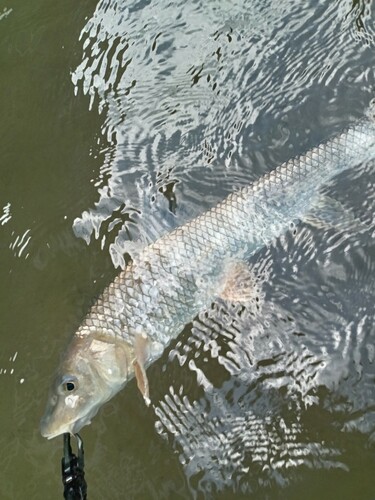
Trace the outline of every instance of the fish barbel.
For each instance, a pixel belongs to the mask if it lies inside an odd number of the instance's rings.
[[[79,327],[63,357],[49,393],[46,411],[41,421],[41,434],[49,439],[66,432],[75,433],[90,422],[101,406],[119,391],[134,375],[145,400],[149,402],[149,391],[146,367],[160,356],[166,347],[198,313],[208,307],[218,297],[236,301],[247,297],[249,290],[245,266],[241,267],[253,254],[285,232],[292,222],[297,222],[321,203],[321,188],[342,170],[375,158],[375,121],[370,117],[358,122],[302,156],[288,161],[250,185],[231,194],[223,201],[203,214],[163,236],[141,251],[104,291]]]

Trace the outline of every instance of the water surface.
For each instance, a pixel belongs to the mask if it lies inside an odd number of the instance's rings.
[[[62,495],[60,472],[62,440],[45,441],[39,436],[38,423],[45,401],[47,388],[59,356],[93,300],[135,249],[213,205],[238,186],[252,181],[292,156],[302,153],[363,114],[374,92],[374,2],[314,1],[190,2],[69,2],[59,6],[40,0],[29,5],[21,2],[0,6],[1,54],[2,148],[0,206],[2,348],[0,352],[0,383],[2,388],[0,493],[2,498],[36,498]],[[374,273],[375,258],[373,217],[375,200],[373,164],[360,166],[339,177],[326,191],[354,214],[358,224],[317,228],[305,221],[256,256],[248,265],[261,274],[262,300],[254,309],[216,303],[193,322],[149,370],[153,407],[146,408],[133,382],[101,411],[91,426],[83,430],[89,498],[311,498],[374,499],[373,477],[375,428]]]

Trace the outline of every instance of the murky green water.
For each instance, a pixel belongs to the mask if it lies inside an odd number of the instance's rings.
[[[0,498],[62,498],[60,471],[62,440],[44,441],[38,429],[50,380],[61,353],[94,298],[115,275],[129,238],[149,241],[169,227],[203,211],[231,191],[322,140],[363,113],[374,91],[374,2],[281,1],[168,3],[74,2],[54,3],[38,0],[0,4],[1,171],[0,186],[0,288],[1,334],[0,365],[1,412]],[[198,319],[149,371],[155,410],[146,408],[132,381],[83,431],[89,498],[171,498],[375,499],[374,352],[374,245],[370,230],[360,236],[315,231],[304,225],[258,257],[272,264],[272,279],[266,284],[262,318],[237,317],[237,334],[223,328],[208,350],[203,349],[213,331],[205,317]],[[370,168],[341,180],[332,192],[353,209],[360,219],[368,222],[375,205],[374,174]],[[214,353],[219,349],[234,354],[238,370],[227,366]]]

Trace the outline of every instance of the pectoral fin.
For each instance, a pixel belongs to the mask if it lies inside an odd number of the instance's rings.
[[[147,405],[151,404],[150,403],[149,392],[149,385],[147,376],[145,366],[148,356],[148,346],[149,342],[147,338],[146,338],[141,335],[137,335],[135,339],[135,358],[133,362],[135,376],[137,381],[137,385]]]
[[[258,270],[256,275],[246,262],[239,261],[231,264],[226,269],[222,288],[220,292],[220,298],[226,301],[241,303],[245,305],[258,299],[259,298],[261,286],[260,280],[262,282],[266,279],[268,269]]]

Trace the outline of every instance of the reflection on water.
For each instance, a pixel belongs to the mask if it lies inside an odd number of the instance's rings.
[[[6,232],[7,245],[15,257],[20,257],[27,259],[29,255],[27,248],[30,242],[32,237],[30,228],[26,229],[22,234],[17,234],[16,231],[10,228],[10,231]],[[11,205],[9,202],[2,208],[2,214],[0,217],[0,225],[3,226],[11,221],[12,217]]]
[[[258,177],[292,155],[303,151],[362,113],[373,89],[373,26],[370,20],[372,3],[275,1],[229,2],[126,3],[109,0],[101,1],[81,32],[84,57],[71,76],[76,92],[90,96],[90,108],[103,115],[103,126],[97,148],[104,161],[97,177],[91,179],[98,191],[98,201],[74,221],[74,233],[89,243],[93,235],[111,255],[114,265],[124,267],[124,257],[176,225],[207,209],[233,189]],[[373,220],[375,200],[372,164],[351,173],[328,189],[330,194],[354,214],[353,228],[318,228],[302,223],[257,255],[252,265],[268,266],[271,271],[262,285],[262,299],[254,311],[227,304],[214,304],[190,325],[171,350],[154,396],[156,430],[177,451],[193,497],[229,492],[247,494],[299,482],[308,470],[351,471],[347,453],[351,434],[363,434],[369,447],[375,440],[374,383],[374,267]]]
[[[0,290],[1,322],[0,381],[2,390],[0,480],[0,498],[42,498],[61,494],[60,472],[61,440],[43,441],[37,429],[47,385],[60,353],[87,310],[88,304],[126,259],[146,243],[223,199],[230,191],[257,178],[285,160],[312,147],[364,113],[374,92],[374,0],[280,0],[167,2],[163,0],[54,2],[15,2],[0,7],[2,87],[0,210]],[[375,438],[374,221],[375,189],[373,163],[358,166],[340,177],[324,193],[340,203],[346,216],[330,227],[318,227],[306,219],[255,256],[248,265],[259,273],[259,292],[249,308],[218,301],[196,318],[149,369],[152,407],[146,408],[133,382],[101,411],[84,431],[89,498],[203,498],[374,499],[373,472]]]
[[[0,218],[0,222],[2,226],[3,225],[7,223],[11,218],[11,210],[10,212],[11,205],[12,204],[8,203],[3,207],[3,213]]]
[[[171,353],[180,364],[187,363],[204,395],[191,399],[190,391],[178,382],[172,385],[157,407],[157,430],[163,434],[171,434],[192,486],[200,490],[229,488],[249,493],[272,483],[283,485],[296,478],[295,470],[301,467],[350,470],[343,456],[342,438],[335,442],[328,430],[328,425],[337,433],[347,430],[367,433],[371,442],[374,436],[373,389],[374,332],[373,323],[373,290],[366,289],[366,280],[355,278],[352,259],[363,257],[363,250],[353,251],[344,262],[340,256],[351,243],[346,239],[324,259],[306,251],[308,257],[300,259],[301,253],[290,254],[280,245],[260,257],[282,263],[282,267],[273,273],[265,287],[265,301],[256,315],[242,309],[228,310],[215,306],[194,322],[188,341]],[[324,254],[325,245],[313,242],[311,235],[302,235],[303,229],[294,238],[286,235],[298,245],[303,238],[312,248],[319,244],[318,255]],[[327,414],[325,423],[311,421],[309,416],[319,405]],[[340,259],[341,265],[332,263]],[[350,275],[350,285],[345,284]]]
[[[356,116],[362,115],[374,89],[372,2],[304,2],[286,1],[218,2],[124,2],[102,0],[81,32],[83,57],[72,75],[75,92],[90,96],[89,107],[102,115],[103,123],[96,154],[104,158],[99,173],[92,181],[99,192],[96,205],[87,207],[74,223],[75,234],[87,241],[97,238],[116,266],[125,266],[124,257],[173,227],[208,208],[236,187],[255,179],[284,160],[321,141]],[[253,310],[226,304],[213,304],[210,310],[202,312],[171,350],[154,396],[156,430],[177,451],[193,497],[229,492],[247,494],[302,481],[307,470],[340,470],[350,474],[352,457],[348,457],[352,434],[363,434],[367,446],[372,446],[375,438],[374,383],[374,228],[375,188],[371,164],[342,177],[326,191],[353,214],[353,227],[317,228],[306,223],[295,228],[258,254],[250,265],[263,265],[272,270],[262,284],[261,300]]]
[[[130,238],[148,242],[171,226],[207,208],[236,186],[277,164],[280,147],[290,145],[290,155],[294,152],[293,145],[299,144],[304,131],[313,133],[314,120],[322,120],[317,126],[332,132],[327,123],[335,114],[324,111],[339,87],[349,76],[359,82],[367,77],[368,69],[361,65],[361,52],[353,39],[356,29],[347,5],[332,2],[313,8],[293,2],[250,2],[246,8],[242,2],[211,2],[203,5],[181,2],[165,7],[159,3],[126,5],[115,2],[101,2],[81,34],[84,50],[83,60],[72,75],[76,90],[90,95],[90,107],[96,107],[104,116],[102,135],[105,143],[103,167],[94,182],[98,189],[99,199],[96,207],[85,211],[75,224],[76,234],[88,240],[92,233],[110,246],[112,256],[123,254],[125,240]],[[291,130],[287,122],[292,119],[301,127],[301,102],[307,98],[306,85],[316,93],[320,87],[326,89],[318,110],[300,130]],[[271,143],[265,147],[261,141],[274,125]],[[100,230],[105,220],[110,226]],[[122,263],[114,256],[115,265]]]

